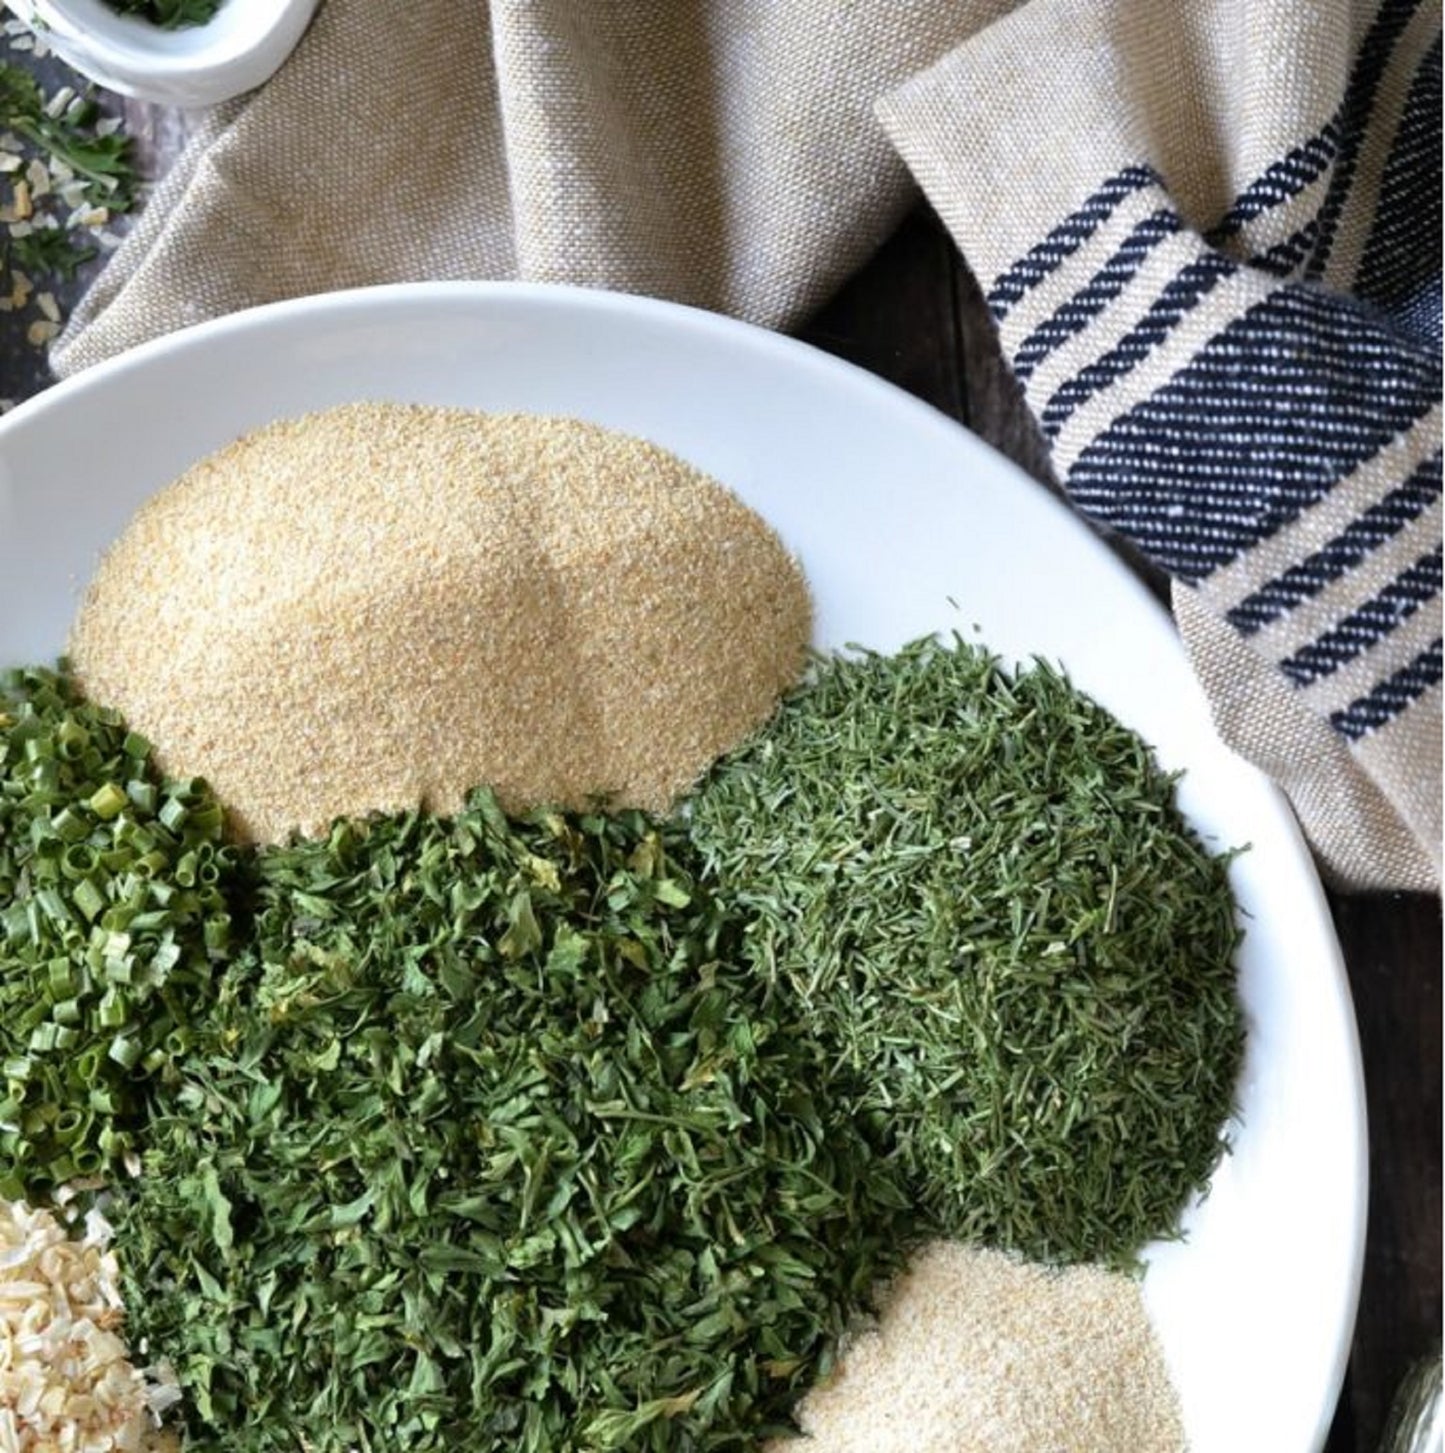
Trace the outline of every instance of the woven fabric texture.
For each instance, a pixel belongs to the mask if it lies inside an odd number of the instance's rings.
[[[1223,738],[1285,788],[1327,873],[1352,886],[1438,888],[1441,856],[1441,615],[1440,6],[1411,0],[1362,5],[1173,5],[1142,0],[1034,0],[883,98],[882,120],[981,277],[1003,342],[1071,500],[1103,529],[1121,534],[1172,575],[1176,616]]]

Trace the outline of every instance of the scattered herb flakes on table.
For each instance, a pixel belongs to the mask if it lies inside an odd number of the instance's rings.
[[[1238,936],[1224,859],[1206,854],[1173,806],[1173,787],[1139,739],[1042,662],[1014,676],[967,643],[925,640],[890,656],[862,653],[823,661],[756,739],[717,768],[692,801],[692,828],[712,875],[750,919],[746,955],[768,980],[800,993],[835,1061],[865,1087],[856,1111],[896,1148],[947,1233],[1051,1262],[1131,1261],[1145,1241],[1173,1233],[1181,1209],[1215,1167],[1241,1061],[1244,1033],[1233,962]]]
[[[179,1092],[156,1104],[140,1175],[115,1208],[133,1330],[173,1360],[185,1391],[191,1449],[264,1450],[378,1448],[741,1450],[788,1426],[788,1407],[826,1365],[829,1344],[910,1242],[905,1191],[828,1100],[820,1052],[789,1006],[736,958],[739,923],[694,880],[684,830],[633,814],[507,820],[486,793],[453,820],[411,816],[337,825],[328,839],[258,853],[255,948],[235,961]]]
[[[234,850],[221,844],[222,810],[201,782],[165,782],[150,768],[148,743],[127,730],[116,714],[82,702],[66,677],[37,669],[0,674],[0,1097],[0,1196],[38,1198],[67,1183],[111,1169],[131,1151],[141,1092],[149,1078],[166,1079],[190,1047],[190,1019],[207,997],[214,963],[228,953],[231,923],[220,885],[233,866]]]
[[[61,331],[61,308],[46,283],[74,277],[77,268],[117,241],[108,228],[113,218],[134,206],[138,185],[131,141],[121,133],[119,118],[104,116],[94,99],[64,84],[47,95],[39,81],[20,65],[0,59],[0,172],[3,176],[4,196],[0,215],[0,312],[30,314],[26,337],[31,346],[42,347]]]

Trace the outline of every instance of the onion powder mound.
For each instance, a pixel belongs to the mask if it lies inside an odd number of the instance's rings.
[[[454,812],[474,786],[490,785],[511,812],[545,803],[577,809],[595,801],[664,811],[717,757],[759,726],[804,665],[812,613],[803,573],[765,522],[728,491],[663,448],[574,419],[364,402],[271,424],[202,461],[145,505],[101,563],[73,629],[68,649],[81,687],[153,741],[163,771],[206,778],[228,806],[235,835],[258,842],[323,831],[335,816],[413,809]]]
[[[830,1379],[810,1392],[797,1410],[804,1441],[771,1444],[766,1453],[1156,1453],[1186,1453],[1178,1403],[1136,1279],[1088,1264],[1054,1270],[1005,1253],[944,1241],[925,1246],[883,1299],[879,1323],[852,1339]]]

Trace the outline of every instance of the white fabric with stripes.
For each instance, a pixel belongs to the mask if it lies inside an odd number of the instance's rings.
[[[1440,14],[1438,0],[1370,0],[1335,37],[1351,54],[1306,75],[1307,57],[1321,35],[1282,7],[1217,4],[1198,31],[1194,74],[1207,77],[1247,27],[1277,21],[1299,53],[1300,74],[1247,85],[1237,114],[1254,140],[1269,133],[1271,103],[1279,110],[1275,157],[1240,177],[1238,157],[1210,157],[1211,136],[1180,124],[1190,100],[1158,90],[1129,98],[1050,92],[1052,59],[1024,83],[1015,58],[1112,44],[1114,61],[1096,66],[1102,87],[1161,52],[1145,27],[1172,32],[1165,5],[1094,5],[1086,16],[1072,0],[1034,0],[886,99],[879,114],[977,270],[1024,394],[1050,444],[1057,475],[1077,507],[1103,527],[1129,538],[1229,631],[1235,660],[1250,655],[1287,685],[1293,705],[1326,724],[1379,800],[1377,832],[1332,823],[1316,782],[1304,822],[1326,866],[1355,884],[1438,887],[1440,864],[1441,525]],[[1038,96],[1037,128],[1059,130],[1052,153],[1039,144],[1012,172],[1013,219],[997,194],[1010,168],[989,151],[1017,144],[981,113],[994,85],[1023,85]],[[1250,730],[1234,710],[1232,744],[1250,753]],[[1314,127],[1296,136],[1286,128],[1313,114]],[[1091,61],[1084,61],[1073,84],[1089,87]],[[1314,77],[1339,75],[1333,95]],[[1231,164],[1235,189],[1220,191]]]

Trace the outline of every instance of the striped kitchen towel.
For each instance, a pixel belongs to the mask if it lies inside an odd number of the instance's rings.
[[[1178,4],[1170,0],[1032,0],[884,98],[879,117],[976,271],[1063,486],[1081,512],[1134,544],[1172,576],[1175,612],[1223,736],[1285,787],[1325,868],[1354,885],[1438,887],[1441,849],[1441,20],[1438,0],[1374,0],[1368,5]]]

